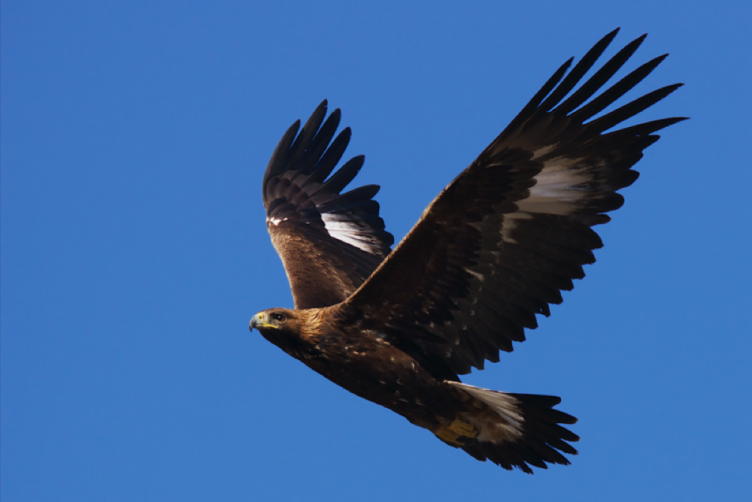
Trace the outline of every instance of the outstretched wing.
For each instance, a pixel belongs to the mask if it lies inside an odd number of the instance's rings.
[[[299,133],[300,121],[296,121],[286,132],[272,155],[263,179],[263,200],[267,215],[267,226],[272,242],[284,265],[297,309],[329,306],[347,299],[376,268],[389,253],[394,240],[392,235],[384,230],[385,226],[379,215],[379,205],[373,198],[379,189],[378,185],[361,186],[343,194],[339,193],[356,177],[364,162],[364,156],[354,157],[331,175],[350,141],[351,131],[347,127],[332,141],[341,116],[338,108],[324,121],[328,105],[325,99],[317,108]]]
[[[645,78],[666,56],[661,56],[643,65],[600,94],[595,95],[642,43],[644,35],[626,46],[575,91],[570,93],[616,35],[616,30],[605,37],[563,79],[572,59],[558,70],[495,141],[435,199],[409,234],[342,308],[353,320],[360,319],[364,329],[373,329],[385,334],[390,342],[428,363],[439,374],[470,372],[472,366],[483,368],[484,360],[499,361],[499,350],[512,351],[512,342],[525,340],[524,328],[536,328],[536,314],[550,315],[549,305],[562,302],[561,290],[572,290],[573,280],[584,277],[582,265],[595,262],[592,250],[603,246],[592,226],[610,221],[605,213],[619,208],[624,200],[616,191],[633,183],[639,175],[630,168],[642,157],[644,149],[659,139],[655,132],[684,118],[670,118],[605,132],[667,96],[682,84],[660,88],[596,119],[592,118]]]

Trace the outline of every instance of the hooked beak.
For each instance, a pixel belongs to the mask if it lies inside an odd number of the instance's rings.
[[[255,328],[259,330],[262,328],[278,328],[274,324],[270,324],[267,320],[267,315],[261,312],[253,316],[250,322],[249,327],[251,331]]]

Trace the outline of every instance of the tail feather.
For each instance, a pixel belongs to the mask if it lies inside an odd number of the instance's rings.
[[[527,473],[533,473],[530,466],[546,469],[548,464],[569,465],[569,461],[562,453],[577,455],[577,450],[568,443],[580,440],[578,436],[559,424],[576,424],[577,418],[552,408],[561,402],[560,398],[553,396],[507,393],[480,388],[457,382],[445,382],[472,399],[468,402],[472,411],[465,414],[464,419],[475,426],[479,432],[475,439],[463,445],[462,449],[475,458],[482,461],[489,460],[506,469],[511,470],[516,467]]]

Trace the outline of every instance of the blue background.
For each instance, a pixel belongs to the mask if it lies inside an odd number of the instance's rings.
[[[2,339],[2,501],[265,500],[741,500],[749,490],[752,399],[750,295],[750,114],[750,5],[744,2],[355,2],[55,2],[6,0],[2,4]],[[356,185],[376,182],[387,228],[400,240],[434,196],[489,143],[560,64],[572,55],[579,57],[617,25],[623,28],[607,56],[645,31],[651,34],[628,68],[668,51],[672,54],[630,97],[676,81],[688,84],[640,117],[645,120],[685,114],[693,119],[667,129],[638,166],[642,178],[624,192],[628,202],[600,232],[606,244],[587,274],[517,350],[466,381],[493,389],[563,396],[561,408],[581,419],[572,429],[582,437],[573,465],[527,475],[478,462],[386,410],[348,394],[247,330],[248,320],[258,309],[293,305],[283,269],[268,239],[260,196],[260,177],[284,129],[327,97],[355,132],[348,153],[368,156]]]

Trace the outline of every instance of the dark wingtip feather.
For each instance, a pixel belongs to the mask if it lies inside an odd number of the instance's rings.
[[[633,126],[631,126],[609,134],[623,133],[633,134],[640,136],[645,136],[661,130],[672,125],[689,119],[689,117],[670,117],[672,118],[661,119],[647,122]]]
[[[324,116],[325,115],[328,108],[328,100],[324,98],[317,106],[311,116],[312,117],[313,117],[323,112]],[[310,122],[310,117],[309,120]]]
[[[298,174],[310,175],[320,161],[322,157],[330,147],[330,143],[339,124],[341,119],[341,113],[340,109],[335,109],[324,122],[316,133],[302,160],[299,165],[289,167],[297,169]]]
[[[327,109],[327,102],[325,99],[313,112],[301,130],[291,148],[289,156],[286,162],[288,166],[297,166],[300,161],[304,158],[312,143],[316,134],[319,130],[326,115]]]
[[[314,168],[309,179],[311,183],[321,183],[327,178],[340,160],[348,145],[352,134],[350,127],[345,127],[337,136],[328,149],[321,158]]]
[[[585,54],[561,83],[540,106],[541,110],[549,111],[575,87],[580,80],[595,63],[610,44],[618,32],[618,29],[606,35],[600,40]]]
[[[326,181],[322,187],[322,190],[333,193],[338,193],[353,180],[364,164],[365,159],[365,155],[358,155],[347,162]]]
[[[571,57],[563,64],[555,72],[515,117],[495,141],[499,141],[508,131],[513,131],[525,121],[537,109],[539,105],[561,80],[571,65],[575,57]]]
[[[299,129],[301,121],[298,119],[288,128],[274,150],[267,167],[264,177],[265,180],[281,172],[285,165],[289,149]]]
[[[594,48],[602,46],[604,50],[614,39],[619,32],[621,28],[618,27],[613,30],[607,34],[594,45]]]
[[[568,98],[554,109],[554,113],[567,114],[578,107],[597,92],[632,56],[643,42],[646,36],[642,36],[629,43],[608,60],[599,70]],[[576,113],[580,113],[585,109],[595,109],[589,116],[593,115],[608,105],[630,89],[653,70],[645,68],[648,64],[637,69]]]
[[[592,131],[601,132],[605,131],[634,116],[660,101],[685,84],[678,83],[657,89],[603,116],[588,123]]]

